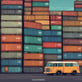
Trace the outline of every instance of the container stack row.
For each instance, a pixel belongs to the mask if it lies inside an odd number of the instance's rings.
[[[6,73],[13,73],[11,72],[16,73],[21,73],[22,71],[22,12],[23,4],[23,0],[2,0],[1,3],[1,72]]]
[[[45,64],[49,61],[55,61],[62,60],[62,19],[61,12],[57,12],[53,11],[55,12],[51,11],[50,14],[50,27],[52,27],[48,30],[43,30],[43,50],[44,56]]]
[[[70,11],[63,11],[63,60],[73,61],[77,61],[79,63],[81,72],[82,72],[82,12]]]
[[[81,0],[78,0],[74,1],[74,11],[82,11],[82,1]]]

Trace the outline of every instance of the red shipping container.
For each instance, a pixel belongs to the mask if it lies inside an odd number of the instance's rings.
[[[56,16],[55,15],[51,15],[50,17],[52,21],[55,20],[56,20]]]
[[[22,35],[1,35],[1,42],[22,42]]]
[[[24,22],[24,27],[27,28],[32,28],[41,29],[41,24],[40,23],[32,22]]]
[[[33,1],[37,1],[37,2],[39,1],[44,2],[42,1],[46,2],[49,2],[49,0],[31,0]]]
[[[75,8],[82,8],[82,5],[74,5]]]
[[[63,15],[66,16],[77,16],[78,15],[77,12],[73,11],[63,11]]]
[[[51,25],[62,25],[62,21],[51,21]]]
[[[25,7],[31,7],[32,6],[31,2],[25,2]]]
[[[1,44],[1,51],[22,51],[22,44]]]
[[[13,0],[9,0],[11,1],[7,0],[9,1],[5,0],[0,2],[2,3],[0,4],[5,5],[22,5],[23,3],[23,1],[21,0],[22,1]]]
[[[33,1],[31,0],[23,0],[26,1]]]
[[[62,16],[56,16],[56,20],[62,20]]]
[[[43,48],[61,48],[62,47],[62,43],[52,42],[43,42]]]

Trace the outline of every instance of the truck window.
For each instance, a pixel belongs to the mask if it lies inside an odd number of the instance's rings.
[[[53,64],[49,63],[45,66],[49,67],[53,67]]]
[[[55,64],[53,64],[54,67],[58,67],[57,66],[56,62]]]
[[[74,63],[73,66],[79,66],[79,64],[78,63]]]
[[[61,67],[63,66],[63,63],[58,63],[58,66]]]
[[[65,67],[69,67],[69,63],[65,63]]]
[[[70,63],[70,67],[74,66],[73,65],[73,63]]]

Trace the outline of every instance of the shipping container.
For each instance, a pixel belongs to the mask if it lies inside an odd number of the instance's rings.
[[[63,16],[77,16],[78,15],[77,12],[73,11],[63,11]]]
[[[34,73],[38,73],[41,72],[43,73],[43,69],[42,67],[24,67],[24,72]]]
[[[43,42],[43,48],[61,48],[62,47],[62,43],[52,42]]]
[[[26,52],[37,53],[35,52],[40,53],[42,52],[42,45],[24,45],[24,51]]]
[[[74,45],[82,45],[82,39],[63,39],[63,44]]]
[[[78,5],[82,4],[82,1],[81,0],[79,1],[75,1],[74,4],[80,4]]]
[[[74,11],[82,11],[82,8],[74,8]]]
[[[29,43],[36,44],[42,44],[42,38],[40,37],[36,37],[28,36],[24,36],[24,43],[28,43],[29,45]]]
[[[82,27],[63,27],[63,31],[66,32],[82,32]]]
[[[56,54],[52,55],[51,54],[49,55],[45,55],[44,57],[45,61],[49,60],[52,61],[61,60],[62,59],[62,55],[54,55]]]
[[[49,0],[32,0],[35,1],[40,2],[38,1],[43,2],[49,2]]]
[[[21,22],[13,21],[1,21],[1,27],[21,27],[22,29],[22,20]]]
[[[80,46],[63,46],[63,52],[82,52],[82,47]]]
[[[11,60],[5,59],[7,60],[3,59],[5,60],[1,60],[1,65],[4,66],[22,66],[22,60],[18,59],[11,59],[13,60],[9,59]]]
[[[7,72],[14,73],[17,72],[15,73],[22,72],[22,67],[11,67],[5,66],[7,67],[1,67],[1,72]]]
[[[49,6],[49,2],[44,2],[40,1],[42,2],[32,2],[32,6],[35,7],[48,7]]]
[[[31,2],[25,2],[24,5],[26,7],[31,7],[32,6]]]
[[[24,12],[25,15],[31,15],[31,11],[27,12],[29,11]]]
[[[49,20],[49,16],[45,16],[41,15],[39,16],[35,16],[35,19],[38,20]]]
[[[15,10],[19,9],[23,9],[23,6],[21,5],[3,5],[2,4],[1,9],[17,9]]]
[[[62,26],[58,25],[51,25],[51,30],[62,30]]]
[[[42,25],[42,30],[50,30],[50,26],[48,25]]]
[[[18,58],[16,59],[21,58],[22,60],[22,52],[2,52],[1,55],[1,59],[5,59],[14,58]]]
[[[51,17],[51,21],[58,20],[62,20],[62,16],[59,16],[51,15],[50,19]]]
[[[22,34],[22,29],[20,28],[2,28],[1,30],[1,34]]]
[[[35,21],[35,16],[31,15],[25,15],[24,18],[24,20],[30,20],[28,21],[33,20]]]
[[[7,21],[12,20],[14,20],[19,21],[17,20],[22,21],[22,16],[20,15],[1,15],[1,20],[9,20]]]
[[[43,54],[39,53],[24,53],[24,59],[34,59],[43,60]]]
[[[29,12],[30,11],[31,13],[31,8],[27,7],[25,7],[24,10],[25,13],[26,11]]]
[[[41,24],[40,23],[32,22],[26,22],[28,21],[24,22],[24,27],[26,28],[30,28],[41,29]]]
[[[67,59],[74,60],[72,59],[82,60],[82,54],[80,53],[63,53],[63,59]]]
[[[22,42],[22,35],[1,35],[1,42]]]
[[[82,26],[82,21],[63,21],[63,26]]]
[[[82,38],[82,33],[76,33],[78,32],[74,33],[63,33],[63,38]]]
[[[42,40],[43,38],[43,42],[62,42],[62,37],[44,37],[43,35]]]
[[[7,0],[2,0],[1,3],[1,5],[22,5],[23,3],[23,1],[22,0],[18,1],[13,0],[15,1],[9,0],[11,1]]]
[[[49,7],[38,7],[40,8],[36,7],[33,7],[32,10],[34,12],[40,12],[38,11],[42,12],[46,12],[44,11],[48,12],[49,11]]]
[[[5,43],[6,44],[1,44],[1,51],[22,51],[22,44],[16,44],[18,43],[13,44],[9,44]]]
[[[82,8],[82,5],[74,5],[74,8]]]
[[[22,15],[22,10],[13,10],[11,9],[7,10],[9,9],[5,10],[1,9],[1,14],[6,15]]]
[[[51,25],[62,25],[62,21],[51,21]]]
[[[43,61],[30,61],[24,60],[24,66],[43,66]]]
[[[63,16],[63,20],[71,20],[69,21],[74,20],[78,20],[78,17],[70,16]]]
[[[23,0],[26,2],[26,1],[29,2],[33,0]]]
[[[78,16],[82,16],[82,12],[79,11],[78,14]]]
[[[42,34],[44,36],[61,36],[62,34],[62,32],[60,31],[50,31],[44,30]]]
[[[78,17],[78,20],[82,21],[82,17]]]
[[[50,15],[62,15],[62,12],[60,11],[50,11]]]
[[[42,30],[29,28],[24,28],[24,35],[29,35],[38,36],[42,36]]]
[[[62,54],[62,49],[54,48],[50,49],[52,48],[44,48],[43,51],[44,54]]]
[[[47,12],[32,12],[33,15],[49,15],[49,11]]]

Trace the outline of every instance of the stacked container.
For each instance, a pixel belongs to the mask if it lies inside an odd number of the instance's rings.
[[[59,61],[57,60],[62,60],[62,19],[61,12],[57,12],[53,11],[55,12],[51,11],[50,14],[50,22],[51,26],[50,24],[51,28],[50,30],[44,30],[43,33],[43,53],[45,54],[44,58],[45,60],[45,64],[49,61],[57,61],[55,60]]]
[[[23,4],[23,0],[2,0],[1,3],[1,72],[12,73],[12,72],[14,73],[18,73],[22,72],[22,12]]]
[[[74,3],[74,11],[82,11],[82,1],[80,0],[76,0]]]
[[[75,61],[79,63],[81,71],[82,73],[82,12],[68,11],[63,11],[63,60]]]

